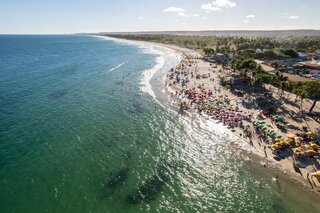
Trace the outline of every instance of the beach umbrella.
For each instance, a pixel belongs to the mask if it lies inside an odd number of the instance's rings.
[[[313,150],[309,150],[309,152],[315,154],[319,154],[317,152]]]
[[[277,138],[276,137],[275,142],[279,142],[283,140],[284,139]]]
[[[296,136],[296,135],[292,133],[290,133],[286,135],[286,137],[291,138],[297,137]]]
[[[295,137],[293,138],[297,141],[302,141],[304,139],[301,137]]]
[[[298,148],[294,148],[292,149],[294,153],[298,153],[303,151],[302,150],[299,146]]]
[[[319,146],[316,144],[312,142],[311,144],[310,142],[310,147],[314,148],[315,149],[319,149]]]
[[[317,136],[317,134],[313,132],[308,132],[305,134],[309,137],[313,138]]]
[[[316,171],[318,172],[311,173],[311,176],[313,176],[317,178],[318,180],[320,177],[320,171]]]
[[[290,142],[294,140],[291,138],[287,138],[283,141],[287,141]]]
[[[274,133],[270,134],[272,135],[272,138],[276,138],[276,134]]]

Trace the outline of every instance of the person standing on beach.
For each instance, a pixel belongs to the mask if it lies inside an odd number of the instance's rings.
[[[265,157],[268,158],[266,150],[266,146],[264,144],[264,149]]]

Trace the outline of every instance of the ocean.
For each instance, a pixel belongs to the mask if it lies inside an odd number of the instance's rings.
[[[150,46],[118,42],[97,37],[77,35],[0,35],[0,212],[150,212],[320,212],[319,198],[278,169],[267,169],[262,166],[264,159],[255,154],[245,142],[241,141],[222,125],[196,116],[178,116],[174,108],[170,107],[161,79],[165,72],[179,61],[179,57],[168,50]],[[279,178],[279,185],[272,180],[277,174]]]

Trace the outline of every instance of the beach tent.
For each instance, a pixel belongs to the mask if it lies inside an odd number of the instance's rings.
[[[294,137],[295,141],[302,141],[304,139],[301,137]]]
[[[286,135],[288,138],[295,138],[297,136],[295,134],[291,133],[290,133]]]
[[[313,138],[317,136],[317,134],[313,132],[307,132],[306,135],[311,138]]]

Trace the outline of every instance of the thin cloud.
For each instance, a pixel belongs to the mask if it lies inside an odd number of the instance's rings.
[[[246,18],[255,18],[255,15],[247,15]]]
[[[235,2],[228,0],[216,0],[210,3],[204,4],[201,5],[201,9],[205,10],[207,12],[218,11],[225,8],[231,8],[236,6],[237,4]]]
[[[205,10],[206,12],[215,11],[221,10],[221,8],[217,7],[213,7],[212,4],[208,3],[210,4],[205,4],[201,5],[201,9]]]
[[[299,16],[289,16],[288,19],[299,19]]]
[[[139,17],[138,19],[141,21],[144,20],[144,17],[140,16]]]
[[[167,12],[179,12],[184,13],[187,11],[182,8],[178,7],[170,7],[165,9],[162,11]]]
[[[242,22],[247,23],[249,22],[249,20],[245,20]]]
[[[188,15],[184,12],[178,12],[178,15],[181,16],[185,16],[186,17],[190,15]]]
[[[187,17],[199,17],[199,14],[196,13],[192,14],[189,13],[184,9],[180,7],[170,7],[165,9],[164,8],[163,12],[168,13],[174,13],[178,15],[178,16]]]

